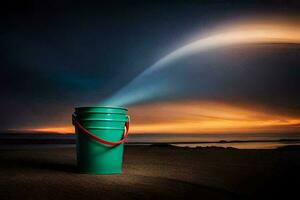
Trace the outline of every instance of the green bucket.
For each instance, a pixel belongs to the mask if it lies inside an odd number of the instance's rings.
[[[121,107],[77,107],[73,116],[73,125],[75,126],[76,138],[77,162],[80,173],[97,174],[119,174],[122,172],[122,168],[124,144],[128,136],[129,122],[129,118],[127,114],[128,109]]]

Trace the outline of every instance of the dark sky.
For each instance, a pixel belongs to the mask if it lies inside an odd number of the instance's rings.
[[[275,14],[292,20],[300,8],[300,3],[279,1],[262,3],[247,1],[228,1],[224,2],[220,1],[213,3],[209,1],[157,2],[132,2],[96,3],[84,1],[80,3],[69,1],[51,1],[47,3],[40,1],[12,2],[8,5],[4,5],[1,9],[1,59],[0,78],[1,99],[0,130],[4,129],[65,123],[66,117],[70,115],[74,106],[94,104],[111,95],[160,58],[186,43],[189,39],[202,32],[226,22],[247,18],[271,15]],[[293,94],[297,83],[293,83]],[[285,95],[289,96],[289,91],[285,91]],[[297,60],[294,55],[293,59]]]

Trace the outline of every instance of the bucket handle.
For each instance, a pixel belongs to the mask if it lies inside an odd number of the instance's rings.
[[[90,132],[79,123],[76,119],[75,115],[72,115],[72,122],[74,126],[78,128],[83,132],[95,140],[101,143],[106,145],[115,146],[123,143],[127,140],[128,136],[129,126],[129,117],[128,115],[128,120],[125,124],[124,130],[124,134],[123,139],[119,140],[121,141],[114,142],[108,141],[100,138]]]

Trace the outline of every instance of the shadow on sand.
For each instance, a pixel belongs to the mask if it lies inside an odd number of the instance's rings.
[[[70,162],[62,162],[58,160],[52,160],[34,159],[14,158],[1,158],[1,163],[2,161],[1,167],[18,168],[20,168],[21,165],[23,170],[39,170],[58,171],[68,173],[78,173],[78,169],[77,168],[76,163]]]

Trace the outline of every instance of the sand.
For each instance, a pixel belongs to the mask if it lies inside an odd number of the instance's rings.
[[[92,175],[80,174],[76,172],[75,148],[68,148],[0,151],[0,200],[13,199],[84,199],[88,200],[97,199],[178,199],[190,198],[201,199],[243,199],[266,198],[282,196],[286,199],[297,193],[300,174],[300,150],[240,150],[218,149],[194,149],[174,147],[141,147],[127,146],[125,151],[124,170],[123,175]]]

